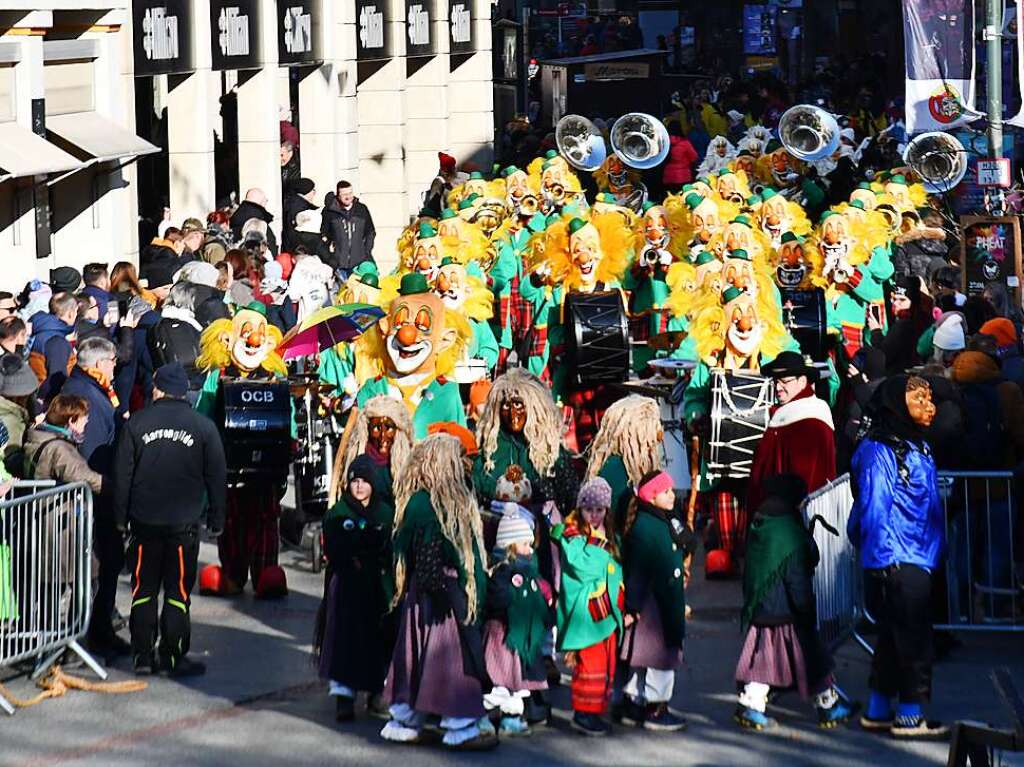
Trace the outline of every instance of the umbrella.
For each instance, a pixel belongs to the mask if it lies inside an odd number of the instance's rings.
[[[279,347],[285,359],[314,355],[341,342],[348,341],[362,334],[379,319],[384,316],[384,312],[380,307],[368,304],[354,303],[321,308],[313,313],[285,336]]]

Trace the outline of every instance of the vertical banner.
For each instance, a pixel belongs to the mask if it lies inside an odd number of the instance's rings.
[[[909,134],[925,131],[940,131],[963,125],[982,116],[975,109],[975,41],[974,0],[903,0],[906,67],[906,126]]]

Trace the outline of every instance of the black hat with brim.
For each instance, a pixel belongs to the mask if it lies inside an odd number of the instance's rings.
[[[775,379],[799,376],[805,376],[812,380],[816,380],[820,377],[818,369],[808,363],[802,355],[794,351],[782,351],[773,361],[761,367],[761,372],[767,377]]]

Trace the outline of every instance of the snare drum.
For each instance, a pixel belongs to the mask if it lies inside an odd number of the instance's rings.
[[[771,380],[757,373],[714,369],[711,373],[712,398],[711,433],[706,452],[707,476],[709,480],[749,477],[756,448],[770,421],[770,408],[774,402],[774,387]]]
[[[567,361],[570,366],[573,382],[584,388],[590,388],[602,384],[621,383],[627,380],[630,366],[630,354],[628,320],[620,292],[616,290],[590,293],[571,292],[566,296],[564,304],[564,317],[567,324]]]

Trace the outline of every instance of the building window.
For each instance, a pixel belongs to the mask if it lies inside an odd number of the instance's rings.
[[[44,65],[45,109],[47,115],[56,115],[92,111],[94,107],[94,63],[92,59],[48,62]]]

